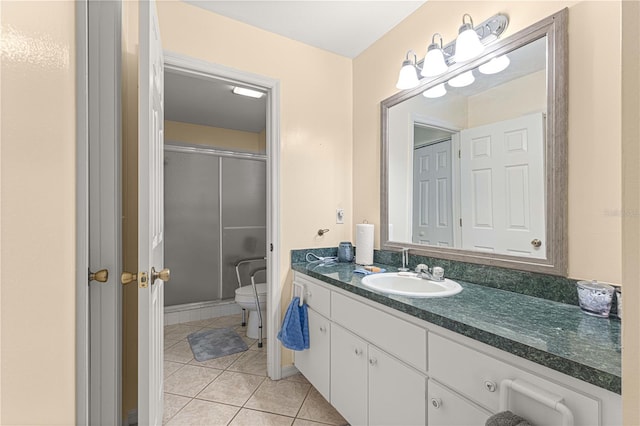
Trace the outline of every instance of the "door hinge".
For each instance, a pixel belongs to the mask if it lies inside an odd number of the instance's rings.
[[[270,243],[270,252],[273,252],[274,248],[273,250],[273,245],[274,244]]]
[[[460,218],[459,221],[459,226],[462,227],[462,218]]]
[[[458,157],[460,160],[461,156],[461,150],[458,150]]]

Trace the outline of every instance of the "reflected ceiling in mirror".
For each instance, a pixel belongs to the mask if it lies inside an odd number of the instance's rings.
[[[412,90],[400,93],[382,102],[383,148],[381,211],[383,248],[410,247],[422,254],[566,275],[566,174],[559,169],[566,161],[566,106],[564,95],[566,80],[565,31],[563,11],[489,47],[484,55]],[[493,59],[502,61],[502,71],[486,70]]]

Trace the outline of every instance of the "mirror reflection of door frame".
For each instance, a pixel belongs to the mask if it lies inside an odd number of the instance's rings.
[[[454,229],[452,170],[454,162],[452,156],[452,134],[447,134],[449,136],[418,144],[414,134],[414,160],[412,166],[413,179],[411,239],[414,244],[425,244],[451,248],[455,246]],[[443,198],[441,182],[445,178],[445,193]],[[441,159],[442,154],[446,159],[446,165],[442,168]],[[422,126],[415,126],[416,131]],[[426,203],[424,201],[425,195],[428,199]]]
[[[414,144],[415,137],[414,130],[415,126],[424,127],[428,127],[446,131],[451,133],[452,173],[451,192],[453,225],[453,233],[454,247],[461,247],[461,230],[458,224],[460,216],[460,162],[458,153],[460,149],[460,141],[459,134],[462,129],[453,123],[416,113],[411,113],[409,117],[408,139],[411,143],[410,157],[408,164],[414,165],[414,153],[415,149]],[[408,174],[407,188],[411,188],[411,196],[409,197],[410,207],[408,210],[409,218],[409,223],[413,224],[413,213],[414,209],[413,202],[413,167],[411,167]],[[410,233],[413,235],[413,228]]]

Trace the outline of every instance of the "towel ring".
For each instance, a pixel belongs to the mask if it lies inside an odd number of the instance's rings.
[[[559,412],[562,416],[562,426],[574,426],[574,417],[572,412],[563,402],[564,398],[561,396],[536,387],[522,380],[516,379],[504,379],[500,384],[500,411],[508,410],[509,391],[518,392],[525,396],[529,397],[554,410]]]

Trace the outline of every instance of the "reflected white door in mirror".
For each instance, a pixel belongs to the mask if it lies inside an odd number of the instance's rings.
[[[461,147],[460,164],[460,194],[462,247],[466,249],[494,253],[533,257],[545,259],[546,254],[543,246],[530,243],[535,240],[544,238],[545,228],[545,197],[544,188],[543,137],[544,115],[540,112],[521,117],[464,130],[460,134]]]

